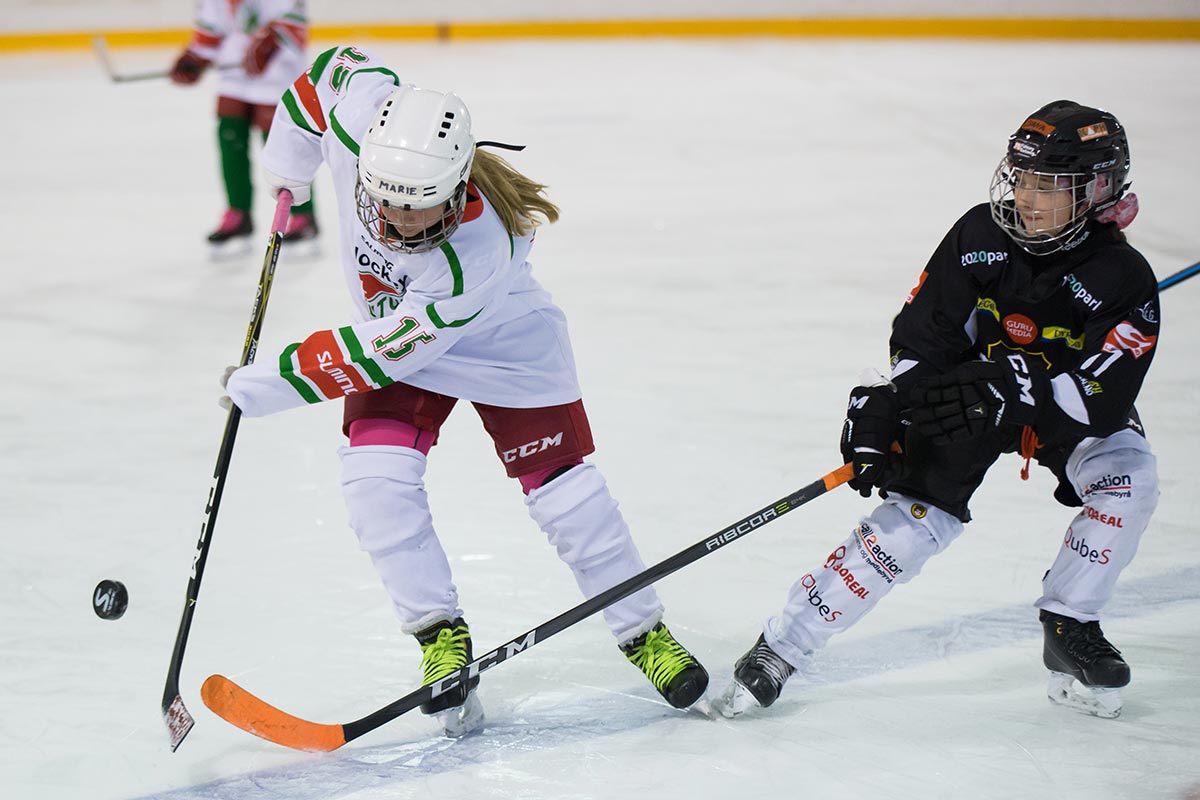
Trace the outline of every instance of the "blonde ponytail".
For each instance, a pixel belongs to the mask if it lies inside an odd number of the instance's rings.
[[[478,149],[475,154],[470,177],[491,203],[508,232],[514,236],[521,236],[529,233],[542,222],[538,216],[553,224],[559,217],[559,208],[544,196],[546,186],[530,179],[515,169],[501,157],[483,149]]]

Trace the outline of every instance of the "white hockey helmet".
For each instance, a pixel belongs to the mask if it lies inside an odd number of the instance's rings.
[[[466,188],[475,151],[469,111],[457,95],[405,85],[395,90],[380,107],[360,146],[358,167],[357,200],[359,218],[374,238],[387,248],[400,252],[416,253],[431,250],[447,240],[457,227],[465,210]],[[401,212],[424,211],[438,208],[443,210],[429,226],[417,232],[401,231],[388,217],[396,218]],[[420,215],[428,221],[430,214]]]

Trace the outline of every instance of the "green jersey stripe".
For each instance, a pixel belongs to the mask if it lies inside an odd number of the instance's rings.
[[[346,82],[346,87],[355,76],[361,74],[370,73],[374,72],[388,75],[392,78],[394,85],[399,86],[400,80],[395,72],[385,67],[374,67],[370,68],[365,68],[354,71],[349,77]]]
[[[279,368],[281,376],[286,379],[300,396],[309,404],[319,403],[322,399],[309,387],[304,378],[296,373],[293,357],[301,343],[293,343],[286,348],[280,356],[279,363]]]
[[[452,296],[457,296],[462,294],[464,290],[464,279],[460,261],[456,253],[449,242],[445,242],[439,246],[446,258],[452,274],[453,282]]]
[[[366,356],[360,341],[359,341],[350,326],[337,329],[339,334],[352,362],[359,366],[366,372],[377,388],[382,388],[393,383],[393,379],[389,378],[372,359]]]
[[[448,323],[442,320],[440,316],[437,312],[434,303],[429,303],[426,308],[426,312],[430,319],[437,328],[454,328],[461,327],[467,324],[477,317],[482,311],[482,309],[469,317]]]
[[[334,131],[340,141],[357,157],[360,151],[358,143],[348,134],[337,119],[335,115],[336,106],[329,111],[329,120],[330,126]]]
[[[309,71],[310,78],[314,85],[317,85],[324,71],[336,53],[337,47],[322,52],[314,61]]]
[[[315,130],[306,118],[299,103],[297,101],[293,94],[293,88],[284,93],[281,99],[293,122],[299,127],[317,136],[323,135],[319,130]]]

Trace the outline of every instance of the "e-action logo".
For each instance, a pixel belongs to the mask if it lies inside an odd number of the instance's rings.
[[[1085,488],[1084,497],[1096,493],[1102,493],[1116,497],[1132,497],[1133,480],[1131,475],[1124,475],[1108,475],[1095,482],[1090,484]]]

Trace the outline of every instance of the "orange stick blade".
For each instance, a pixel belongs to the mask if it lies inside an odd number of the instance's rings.
[[[342,725],[315,723],[292,716],[261,700],[224,676],[212,675],[203,684],[201,690],[202,700],[208,708],[231,724],[259,737],[283,746],[299,750],[325,752],[335,750],[346,743]]]

